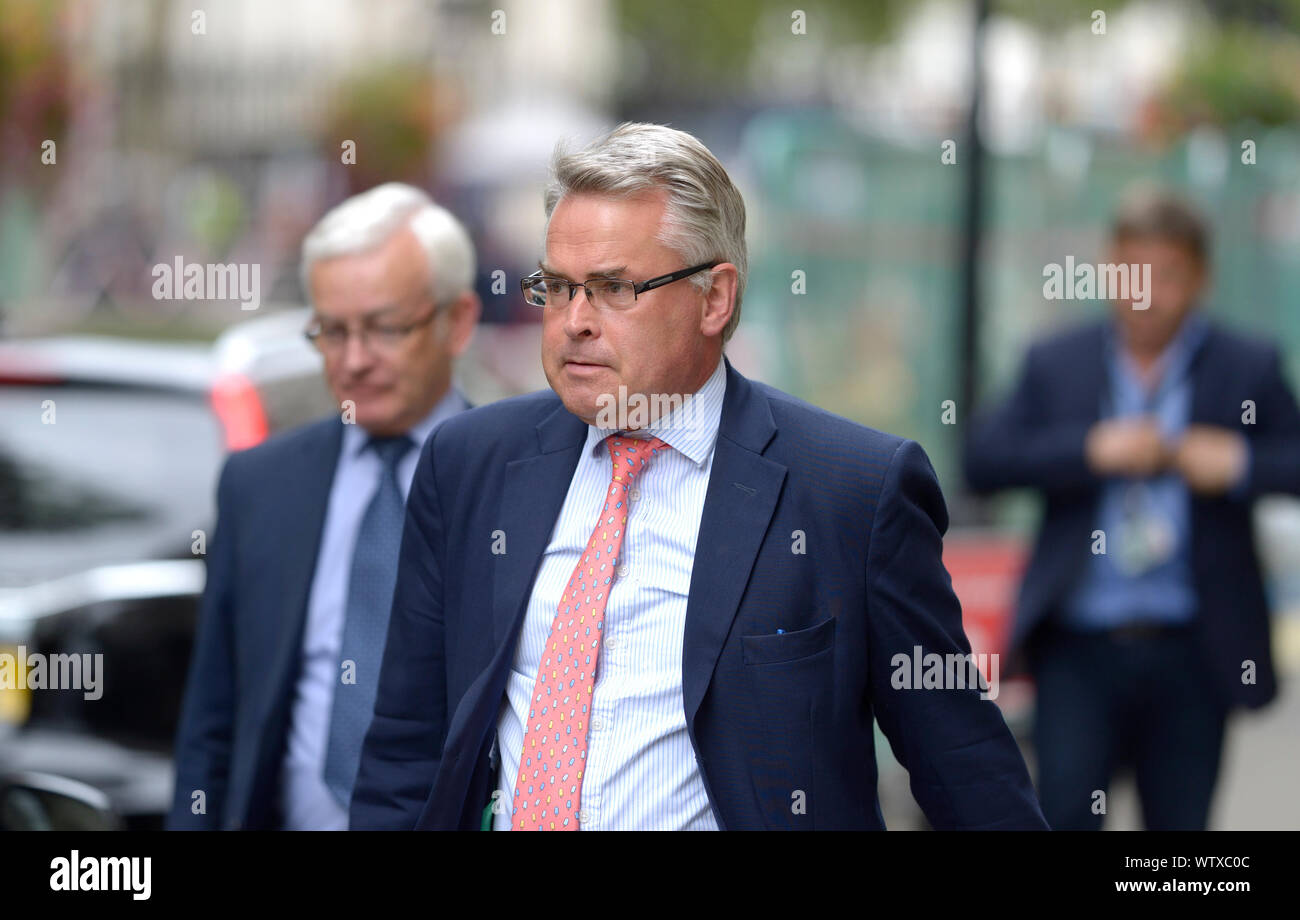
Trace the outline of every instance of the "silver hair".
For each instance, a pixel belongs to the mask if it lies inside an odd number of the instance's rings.
[[[625,196],[652,189],[665,189],[668,195],[665,216],[657,239],[683,257],[686,266],[712,261],[732,262],[738,271],[733,314],[722,333],[724,343],[729,340],[739,321],[747,274],[744,201],[722,165],[695,136],[657,124],[625,123],[581,150],[572,153],[561,144],[557,145],[551,161],[551,179],[545,192],[545,209],[548,221],[560,199],[568,193],[590,193]],[[689,280],[704,292],[711,287],[713,275],[701,271]]]
[[[325,214],[304,238],[301,251],[300,278],[304,291],[310,296],[309,278],[312,266],[320,260],[366,252],[380,246],[404,226],[412,230],[425,254],[428,269],[433,280],[431,293],[440,306],[472,288],[476,264],[474,247],[465,228],[449,211],[433,202],[425,192],[408,184],[389,182],[349,198]]]

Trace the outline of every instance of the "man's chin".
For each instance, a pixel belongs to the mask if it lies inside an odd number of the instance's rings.
[[[590,398],[581,398],[557,393],[560,397],[565,409],[589,425],[594,424],[600,407]]]
[[[557,379],[551,381],[553,389],[569,412],[591,425],[604,404],[612,397],[617,397],[617,384],[611,384],[602,379],[585,379],[576,381],[568,377],[562,369]],[[602,374],[598,377],[605,378],[607,374]]]
[[[1143,349],[1159,348],[1170,340],[1178,328],[1171,326],[1168,322],[1152,317],[1143,316],[1140,320],[1135,317],[1129,318],[1124,323],[1125,339],[1131,346]]]
[[[1165,348],[1173,339],[1176,329],[1160,328],[1158,329],[1143,329],[1129,336],[1130,346],[1143,351],[1159,351]]]
[[[346,399],[340,401],[342,419],[346,424],[350,423],[374,435],[383,437],[404,433],[396,412],[390,408],[382,405],[382,401],[356,398],[350,400]]]

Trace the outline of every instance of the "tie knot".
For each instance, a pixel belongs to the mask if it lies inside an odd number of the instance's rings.
[[[415,444],[406,434],[394,437],[376,437],[371,439],[369,443],[380,459],[386,472],[395,473],[397,465],[401,460]]]
[[[670,445],[658,438],[642,439],[619,435],[612,435],[606,440],[612,461],[612,475],[615,480],[629,481],[642,471],[645,466],[661,451],[667,449]]]

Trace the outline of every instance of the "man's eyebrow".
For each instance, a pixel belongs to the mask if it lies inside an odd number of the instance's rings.
[[[388,314],[401,308],[401,303],[392,303],[378,307],[360,315],[360,319],[364,321],[370,320],[376,318],[382,318],[384,314]],[[314,318],[316,321],[327,322],[344,322],[339,317],[331,316],[315,311]]]
[[[587,279],[608,278],[615,278],[625,274],[627,271],[627,265],[592,271],[587,274]],[[538,265],[539,270],[544,274],[564,278],[568,277],[548,266],[539,260]]]

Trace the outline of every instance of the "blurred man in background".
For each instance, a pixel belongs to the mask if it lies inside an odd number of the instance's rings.
[[[996,705],[962,676],[960,685],[899,689],[895,657],[919,650],[958,657],[971,651],[940,552],[947,514],[934,471],[918,444],[855,424],[741,376],[722,353],[739,320],[747,269],[744,201],[721,164],[695,137],[664,126],[628,123],[580,152],[556,152],[543,262],[522,284],[523,300],[542,315],[542,363],[551,388],[464,413],[429,439],[413,487],[381,683],[354,795],[351,826],[361,829],[749,829],[880,828],[873,722],[877,720],[911,775],[912,790],[933,825],[945,828],[1045,828],[1023,761]],[[648,399],[659,407],[635,418]]]
[[[471,287],[476,260],[468,234],[455,218],[416,188],[391,182],[348,200],[326,214],[302,242],[302,277],[315,309],[306,334],[323,355],[325,375],[341,412],[229,457],[218,488],[218,523],[208,559],[208,578],[175,753],[177,779],[170,828],[344,829],[362,741],[371,715],[393,590],[404,508],[420,445],[441,422],[469,406],[452,381],[453,360],[467,349],[481,309]]]
[[[1181,199],[1162,190],[1144,189],[1127,195],[1113,223],[1111,261],[1150,268],[1149,305],[1130,297],[1113,298],[1110,318],[1055,335],[1031,348],[1009,399],[972,422],[965,460],[966,476],[977,492],[1025,486],[1042,492],[1046,511],[1021,589],[1012,641],[1037,684],[1035,741],[1039,764],[1039,793],[1048,822],[1056,829],[1100,828],[1105,811],[1104,795],[1116,770],[1133,767],[1147,829],[1204,829],[1219,769],[1227,714],[1234,706],[1261,707],[1276,695],[1266,596],[1251,527],[1251,502],[1263,492],[1300,493],[1300,415],[1274,346],[1229,332],[1206,318],[1199,307],[1209,272],[1209,232],[1203,219]]]

